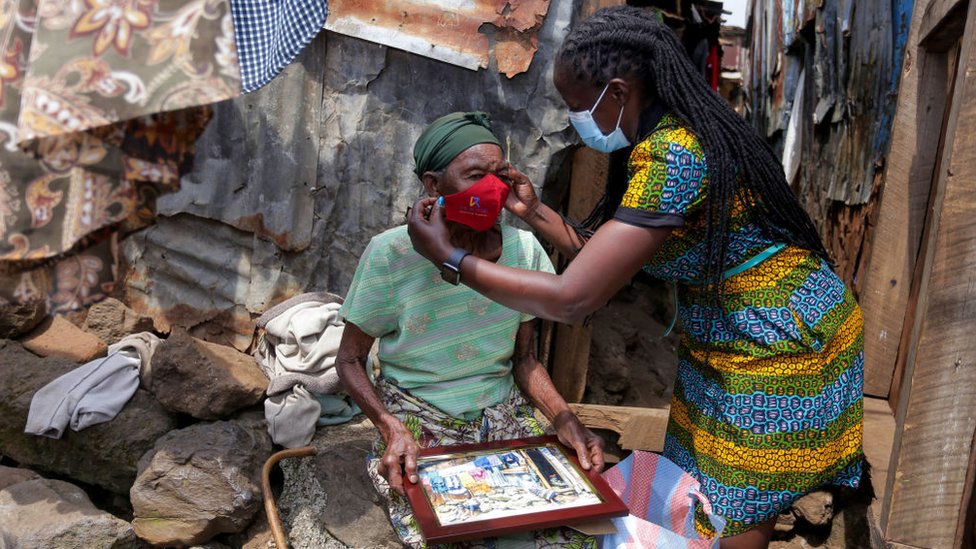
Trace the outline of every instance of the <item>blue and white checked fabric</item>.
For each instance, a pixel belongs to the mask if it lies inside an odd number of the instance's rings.
[[[327,0],[231,0],[231,10],[234,26],[242,79],[242,92],[248,93],[256,90],[268,83],[287,65],[294,60],[297,55],[323,28],[327,15]]]

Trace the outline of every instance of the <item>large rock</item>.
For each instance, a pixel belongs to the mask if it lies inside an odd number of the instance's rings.
[[[0,466],[0,490],[21,482],[42,478],[40,475],[30,469]]]
[[[792,508],[793,512],[797,517],[815,526],[824,526],[829,525],[834,515],[833,496],[830,492],[823,490],[818,490],[810,493],[802,497],[793,503]]]
[[[148,392],[140,389],[113,420],[76,432],[68,430],[60,440],[23,433],[32,397],[37,390],[56,378],[78,367],[78,364],[57,358],[39,358],[11,340],[0,340],[0,452],[23,465],[42,471],[47,471],[103,487],[115,493],[126,494],[135,480],[139,458],[152,448],[158,438],[177,427],[176,418],[164,410]]]
[[[82,330],[61,316],[53,316],[48,318],[23,338],[21,342],[25,348],[42,357],[60,357],[79,363],[85,363],[106,355],[107,351],[107,344],[94,335]]]
[[[0,299],[0,338],[15,338],[30,332],[43,321],[47,313],[47,307],[46,300],[38,296],[22,303],[12,302]]]
[[[271,452],[271,442],[263,421],[235,420],[198,424],[166,434],[140,461],[138,478],[129,493],[134,515],[133,527],[139,537],[154,545],[183,547],[204,542],[218,534],[242,532],[248,526],[261,506],[261,469]]]
[[[106,512],[97,509],[81,489],[67,482],[48,479],[35,479],[11,485],[0,491],[0,547],[78,549],[100,548],[123,549],[145,547],[137,538],[130,524]]]
[[[185,330],[177,328],[156,350],[153,357],[150,390],[164,407],[173,411],[188,414],[196,418],[209,420],[226,418],[238,410],[259,403],[269,382],[253,358],[232,348],[200,340],[189,336]]]
[[[153,319],[143,316],[128,307],[123,303],[113,298],[108,298],[91,306],[88,311],[83,327],[84,331],[91,333],[106,343],[113,344],[128,335],[139,332],[152,331],[154,328]]]
[[[277,502],[283,524],[293,545],[297,547],[337,548],[362,547],[381,549],[402,547],[391,526],[383,501],[377,493],[366,471],[366,456],[378,433],[369,420],[361,417],[348,423],[319,429],[311,444],[318,448],[315,457],[282,460],[279,464],[284,474],[284,487]]]

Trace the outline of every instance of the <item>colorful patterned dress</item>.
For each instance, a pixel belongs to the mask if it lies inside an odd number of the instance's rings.
[[[640,226],[673,227],[672,232],[645,270],[653,276],[677,283],[679,316],[682,329],[678,371],[663,454],[696,477],[718,512],[729,521],[723,536],[737,535],[775,516],[804,494],[828,484],[856,487],[860,483],[862,465],[863,365],[863,322],[861,312],[850,290],[815,254],[794,246],[774,246],[748,218],[741,204],[732,209],[726,269],[742,265],[764,252],[770,255],[757,264],[726,278],[721,310],[708,306],[704,284],[705,216],[704,200],[708,184],[704,154],[698,137],[675,115],[665,114],[648,137],[634,148],[628,164],[629,185],[615,219]],[[707,532],[709,523],[699,516],[699,528]]]

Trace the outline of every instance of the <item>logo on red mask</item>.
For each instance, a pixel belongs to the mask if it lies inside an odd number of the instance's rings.
[[[508,186],[493,174],[488,174],[465,191],[442,197],[447,219],[470,227],[478,231],[486,231],[494,226],[503,208],[509,192]]]

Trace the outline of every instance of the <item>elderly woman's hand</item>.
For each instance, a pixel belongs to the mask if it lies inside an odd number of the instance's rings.
[[[561,443],[575,450],[578,458],[583,469],[588,470],[592,467],[599,473],[605,465],[603,452],[605,443],[603,439],[584,426],[572,412],[568,411],[558,414],[552,422]]]
[[[444,218],[443,207],[439,206],[436,198],[428,197],[415,202],[408,215],[408,233],[415,250],[423,256],[438,266],[448,259],[454,248],[450,241],[450,235]]]
[[[411,483],[418,483],[417,466],[417,457],[419,453],[419,447],[411,433],[402,422],[393,418],[385,424],[381,430],[386,446],[384,454],[378,465],[378,472],[388,481],[390,488],[405,496],[404,477]]]

